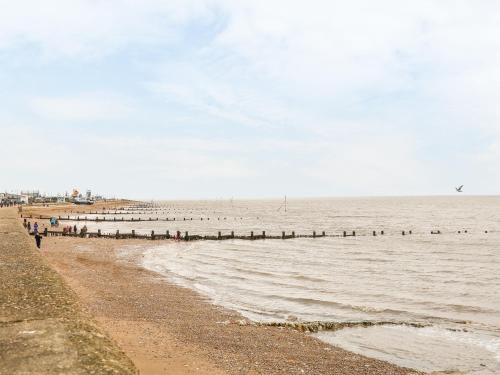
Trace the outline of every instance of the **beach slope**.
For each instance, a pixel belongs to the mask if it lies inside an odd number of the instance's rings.
[[[138,373],[130,359],[119,349],[115,343],[99,330],[92,320],[80,308],[76,295],[64,282],[59,275],[48,266],[34,245],[33,239],[29,237],[17,218],[16,208],[2,208],[0,212],[0,283],[2,287],[0,294],[0,374],[134,374]]]

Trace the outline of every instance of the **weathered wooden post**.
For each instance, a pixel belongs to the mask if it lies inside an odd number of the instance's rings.
[[[185,233],[185,241],[189,241],[189,235],[187,230]]]
[[[251,231],[250,237],[253,241],[254,237],[254,233],[255,232]]]
[[[316,231],[313,231],[313,238],[316,238]]]
[[[282,239],[285,239],[285,233],[286,232],[282,231]]]
[[[155,234],[153,229],[151,232],[151,239],[154,240],[155,240]]]
[[[352,233],[352,236],[356,236],[356,232],[354,230]]]
[[[402,235],[404,236],[405,235],[405,231],[402,231]]]
[[[116,230],[116,236],[115,234],[116,239],[119,239],[120,233],[119,235],[119,230]]]
[[[221,233],[219,230],[218,235],[218,240],[221,240]]]
[[[135,238],[135,234],[136,236],[135,231],[135,230],[132,230],[132,237]]]
[[[325,237],[326,235],[325,231],[322,231],[322,237]]]
[[[346,237],[347,236],[347,232],[345,231],[343,231],[343,237]]]
[[[44,230],[44,235],[46,238],[48,234],[48,230],[47,226]]]
[[[382,229],[381,234],[382,235],[384,235],[384,231]]]
[[[169,239],[170,239],[169,229],[168,231],[167,229],[166,234],[166,238]]]
[[[295,231],[292,231],[292,237],[295,238]]]
[[[101,229],[98,229],[97,235],[99,236],[97,237],[101,237]]]
[[[376,231],[373,231],[372,234],[374,236],[376,236]]]
[[[266,236],[266,232],[264,230],[262,233],[262,236],[265,240]]]
[[[234,231],[231,231],[231,238],[235,239],[234,238]]]

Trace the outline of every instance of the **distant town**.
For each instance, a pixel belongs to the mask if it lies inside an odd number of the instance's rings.
[[[99,195],[92,195],[91,190],[87,190],[83,195],[78,189],[73,189],[71,193],[66,192],[64,195],[60,195],[41,194],[38,190],[26,191],[22,191],[18,193],[0,193],[0,205],[43,204],[70,203],[88,205],[93,204],[98,201],[104,201],[111,200]]]

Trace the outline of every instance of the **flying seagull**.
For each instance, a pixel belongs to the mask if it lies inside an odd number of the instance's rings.
[[[460,186],[455,188],[457,192],[461,193],[462,191],[462,189],[464,185],[462,185]]]

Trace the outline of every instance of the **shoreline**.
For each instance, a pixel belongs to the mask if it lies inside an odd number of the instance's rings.
[[[97,320],[100,325],[122,348],[143,374],[167,373],[172,374],[357,374],[420,374],[416,370],[404,368],[382,361],[365,357],[327,344],[307,334],[288,327],[277,327],[254,325],[238,313],[215,305],[194,291],[171,283],[163,276],[143,268],[138,263],[142,246],[156,246],[149,241],[129,240],[84,239],[61,237],[49,237],[43,240],[42,254],[79,296],[82,306]],[[124,255],[124,249],[129,249],[129,254]]]

